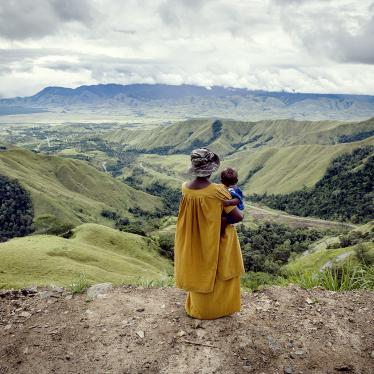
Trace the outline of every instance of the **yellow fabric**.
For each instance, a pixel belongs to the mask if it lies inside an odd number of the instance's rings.
[[[231,279],[224,281],[217,279],[212,292],[208,294],[204,293],[189,292],[187,296],[185,307],[187,314],[194,318],[203,319],[214,319],[229,315],[240,311],[240,277],[235,277]]]
[[[222,201],[232,197],[224,186],[212,183],[204,189],[195,190],[187,188],[185,182],[182,186],[182,198],[177,223],[175,245],[175,274],[176,286],[185,290],[203,294],[214,293],[215,283],[222,285],[217,280],[225,280],[240,276],[244,271],[242,257],[235,227],[229,225],[224,236],[221,241],[220,234],[221,216],[224,209],[227,214],[235,207],[223,207]]]

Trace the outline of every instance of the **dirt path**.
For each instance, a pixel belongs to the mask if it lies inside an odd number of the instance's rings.
[[[183,307],[184,293],[173,288],[149,289],[122,287],[113,290],[103,297],[87,303],[84,294],[74,297],[53,293],[44,293],[29,297],[3,296],[0,300],[0,373],[219,373],[341,373],[374,373],[374,323],[373,318],[374,292],[361,292],[334,293],[321,290],[306,291],[296,287],[280,288],[275,287],[253,294],[244,294],[242,298],[242,313],[214,321],[197,321],[186,316]]]
[[[248,210],[249,216],[253,217],[256,220],[266,220],[286,224],[292,227],[306,227],[327,229],[331,228],[334,229],[342,229],[349,230],[357,228],[358,226],[349,223],[345,223],[334,221],[325,220],[316,218],[296,216],[283,212],[253,205],[249,204]]]

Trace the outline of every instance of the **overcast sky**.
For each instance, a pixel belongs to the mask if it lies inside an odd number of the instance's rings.
[[[0,96],[5,97],[32,95],[47,85],[74,87],[84,84],[109,83],[153,83],[215,85],[271,90],[293,90],[305,92],[358,93],[374,94],[374,0],[0,0]]]

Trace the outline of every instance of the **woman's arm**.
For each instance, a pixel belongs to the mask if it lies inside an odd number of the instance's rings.
[[[235,206],[239,204],[240,203],[240,199],[236,198],[232,199],[226,200],[223,200],[223,205],[226,206]]]
[[[236,207],[227,215],[229,215],[232,221],[234,221],[234,223],[237,223],[242,221],[244,217],[243,212]]]

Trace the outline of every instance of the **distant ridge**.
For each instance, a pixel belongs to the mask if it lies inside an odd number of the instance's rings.
[[[258,119],[281,118],[310,119],[364,119],[374,116],[374,96],[368,95],[306,93],[286,92],[275,92],[216,86],[206,87],[191,85],[139,84],[123,85],[119,84],[100,84],[96,85],[84,85],[76,88],[54,87],[47,87],[30,97],[20,97],[0,100],[0,115],[17,114],[22,113],[22,109],[27,113],[38,111],[58,111],[62,109],[70,111],[83,110],[95,111],[98,107],[119,113],[128,114],[141,117],[149,115],[163,117],[173,116],[177,115],[181,118],[216,116],[239,119]]]

